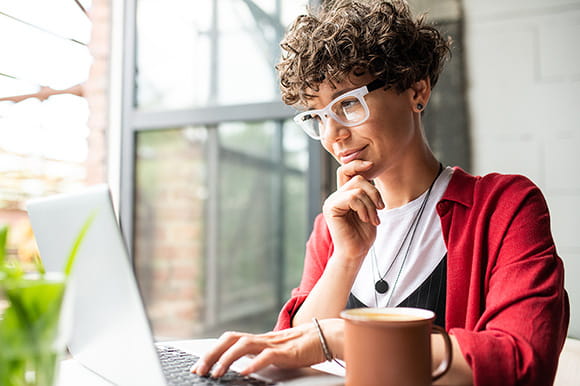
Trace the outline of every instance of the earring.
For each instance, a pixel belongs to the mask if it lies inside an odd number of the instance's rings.
[[[417,106],[416,106],[419,111],[422,111],[424,107],[424,105],[420,103],[418,103]]]

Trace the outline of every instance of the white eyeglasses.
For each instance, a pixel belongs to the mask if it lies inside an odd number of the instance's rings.
[[[313,139],[319,139],[324,135],[324,131],[329,118],[331,118],[343,125],[349,127],[360,125],[369,118],[370,112],[364,96],[373,91],[378,89],[386,84],[386,80],[376,79],[366,85],[348,92],[339,96],[330,102],[327,106],[322,109],[316,110],[311,110],[300,113],[294,117],[294,121]]]

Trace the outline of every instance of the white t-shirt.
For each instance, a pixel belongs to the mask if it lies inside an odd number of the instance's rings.
[[[445,167],[435,182],[418,224],[406,260],[405,256],[413,233],[413,228],[401,249],[402,243],[427,194],[428,190],[414,200],[398,208],[378,210],[380,224],[377,228],[377,235],[374,245],[365,258],[351,290],[352,294],[368,307],[393,307],[398,305],[416,290],[429,276],[441,261],[447,252],[442,234],[440,220],[435,207],[445,191],[451,178],[453,171],[452,167]],[[382,276],[389,286],[389,290],[382,295],[375,290],[375,284]],[[400,253],[395,257],[400,247]]]

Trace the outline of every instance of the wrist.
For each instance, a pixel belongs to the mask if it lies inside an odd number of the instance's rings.
[[[325,319],[319,320],[320,328],[326,341],[327,347],[333,358],[343,359],[344,357],[343,353],[344,349],[344,320],[337,318],[333,318],[331,319]]]
[[[332,255],[327,264],[333,264],[336,268],[348,271],[353,271],[357,273],[361,266],[363,261],[366,256],[368,251],[360,251],[356,253],[346,253],[339,251],[335,250]]]

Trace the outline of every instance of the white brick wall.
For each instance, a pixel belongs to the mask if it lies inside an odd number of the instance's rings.
[[[466,32],[465,41],[469,106],[473,152],[473,173],[483,174],[493,171],[525,174],[542,187],[552,214],[552,228],[557,247],[566,267],[566,286],[570,294],[572,319],[569,334],[580,338],[580,0],[463,0]]]

